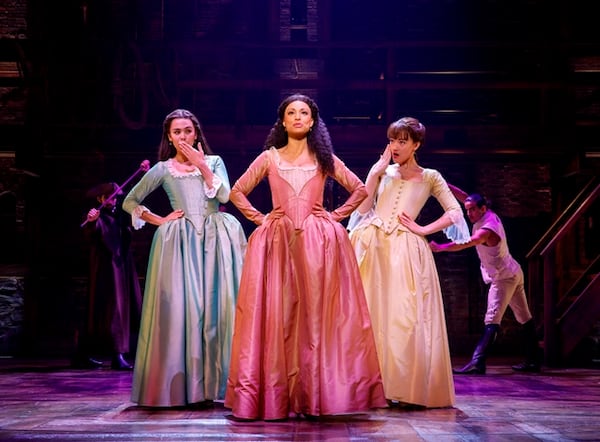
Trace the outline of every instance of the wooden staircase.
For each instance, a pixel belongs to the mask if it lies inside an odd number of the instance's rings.
[[[594,175],[527,255],[529,292],[533,310],[543,312],[543,342],[545,363],[549,366],[558,366],[566,363],[570,355],[579,343],[591,333],[600,318],[600,251],[597,246],[599,231],[596,223],[600,223],[598,206],[600,202],[600,179]],[[593,229],[587,229],[591,223]]]
[[[556,326],[558,330],[559,340],[559,355],[563,358],[568,356],[575,348],[580,341],[589,334],[596,321],[600,320],[600,254],[575,283],[566,295],[560,299],[557,308],[557,313]]]

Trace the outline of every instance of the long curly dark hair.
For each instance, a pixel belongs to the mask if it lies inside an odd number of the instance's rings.
[[[318,107],[314,100],[307,96],[302,94],[293,94],[284,99],[278,107],[278,118],[271,129],[267,137],[263,146],[265,150],[274,147],[278,149],[288,144],[288,135],[283,125],[284,113],[289,104],[295,101],[301,101],[305,103],[309,106],[314,123],[307,136],[307,142],[309,150],[315,155],[318,164],[321,171],[327,175],[332,175],[334,171],[333,148],[329,132],[325,124],[320,116]]]
[[[158,161],[164,161],[175,156],[176,154],[176,149],[170,141],[168,137],[172,121],[178,118],[189,119],[192,123],[195,129],[196,134],[195,147],[198,148],[197,144],[200,143],[204,153],[207,154],[213,154],[213,153],[205,137],[198,119],[193,113],[185,109],[176,109],[167,115],[163,123],[163,133],[158,152]]]

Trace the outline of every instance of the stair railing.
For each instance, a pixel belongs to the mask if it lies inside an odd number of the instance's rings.
[[[593,177],[560,215],[528,253],[526,257],[528,264],[528,293],[533,299],[532,305],[539,305],[539,296],[541,292],[543,305],[544,355],[545,363],[550,366],[556,365],[560,358],[560,345],[557,326],[558,314],[558,295],[557,282],[561,276],[557,273],[556,256],[556,250],[559,242],[576,224],[600,195],[600,183],[598,177]]]

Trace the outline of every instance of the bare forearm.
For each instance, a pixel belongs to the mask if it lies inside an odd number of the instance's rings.
[[[462,203],[464,203],[464,202],[468,196],[468,194],[461,189],[449,183],[447,183],[451,191],[456,198],[456,199]]]
[[[430,248],[435,252],[454,252],[466,249],[472,247],[476,246],[478,243],[472,240],[468,242],[460,244],[453,242],[444,243],[440,244],[433,241],[430,242]]]
[[[466,249],[470,247],[469,243],[461,244],[459,244],[452,242],[444,244],[441,244],[440,247],[439,251],[444,252],[454,252]]]

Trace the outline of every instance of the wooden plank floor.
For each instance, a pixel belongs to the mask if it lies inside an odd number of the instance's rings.
[[[218,403],[208,407],[172,409],[147,409],[130,403],[131,373],[107,369],[89,370],[72,370],[65,361],[20,361],[0,359],[0,441],[7,441],[226,441],[512,441],[600,441],[600,370],[593,368],[545,369],[539,374],[515,374],[505,361],[491,360],[486,376],[455,376],[457,403],[453,409],[408,410],[399,408],[383,409],[364,414],[312,421],[294,417],[285,422],[270,423],[260,422],[240,423],[227,419],[229,412]]]

